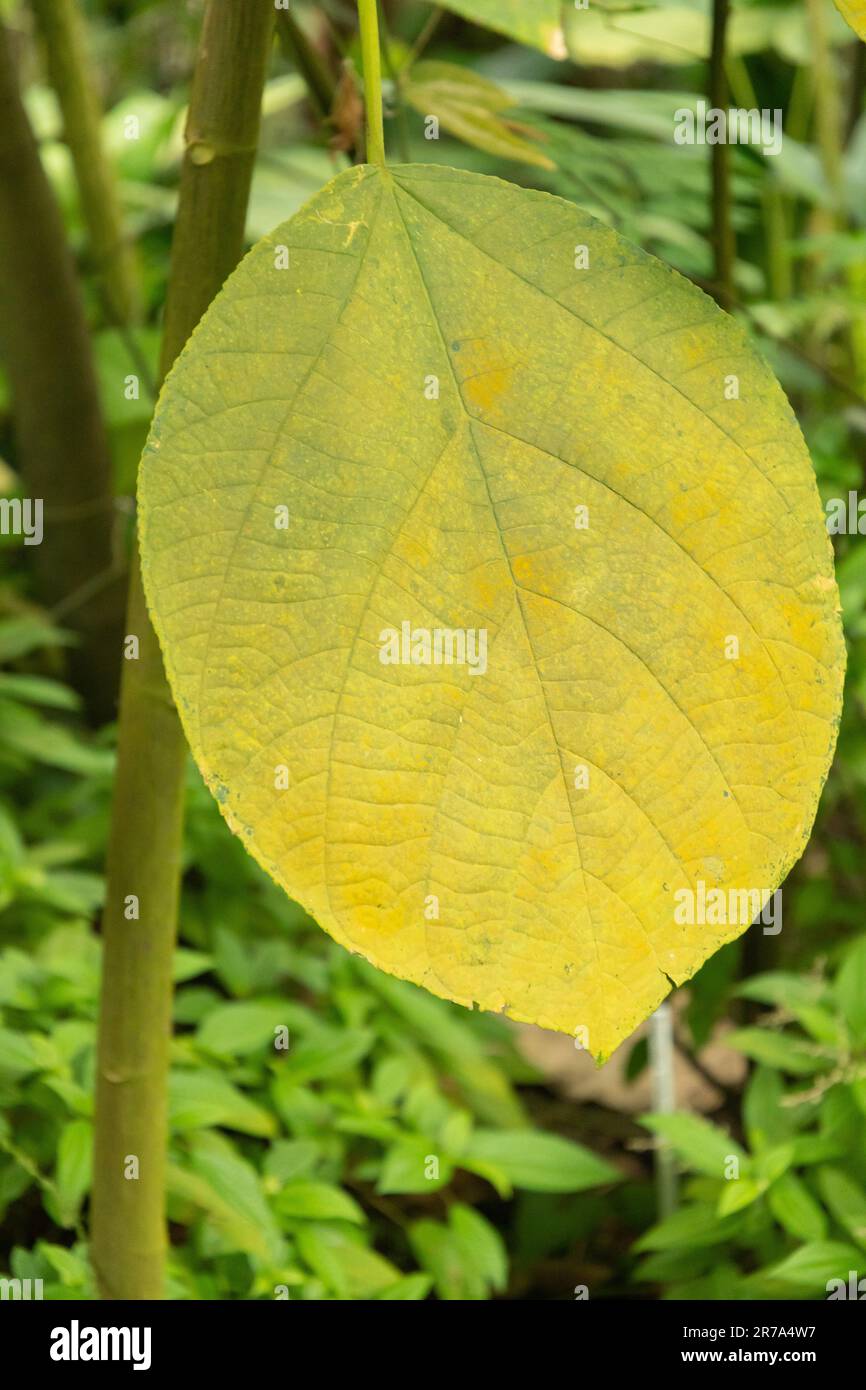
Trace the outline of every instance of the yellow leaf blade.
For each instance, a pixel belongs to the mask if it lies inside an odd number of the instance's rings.
[[[750,921],[676,921],[683,893],[772,891],[804,848],[835,741],[844,657],[831,552],[808,455],[785,398],[734,322],[676,274],[560,199],[440,167],[349,170],[253,250],[218,298],[168,379],[141,468],[141,530],[146,588],[190,746],[229,823],[268,872],[338,940],[379,966],[447,997],[580,1035],[594,1055],[604,1057],[680,982]],[[435,663],[435,633],[464,634],[463,661]],[[404,623],[421,659],[404,665]]]

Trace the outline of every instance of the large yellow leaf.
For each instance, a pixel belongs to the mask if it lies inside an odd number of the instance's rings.
[[[141,532],[147,592],[189,744],[229,823],[268,872],[342,944],[439,994],[580,1035],[603,1058],[680,982],[748,922],[678,924],[683,891],[774,889],[804,848],[833,749],[844,661],[830,548],[808,456],[787,401],[734,322],[684,279],[561,199],[436,166],[348,170],[252,251],[218,297],[167,380],[141,468]],[[423,633],[470,632],[457,664],[427,664]],[[415,637],[417,664],[383,664],[401,650],[404,623]]]

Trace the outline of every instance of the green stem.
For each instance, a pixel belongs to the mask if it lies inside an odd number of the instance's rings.
[[[767,174],[762,193],[762,205],[768,284],[771,297],[776,302],[785,303],[791,298],[793,291],[791,260],[789,250],[788,209],[786,196],[773,174]]]
[[[140,305],[139,279],[133,247],[124,234],[122,216],[113,176],[105,160],[101,134],[101,112],[93,78],[88,68],[84,29],[75,0],[30,0],[44,48],[48,73],[61,107],[65,138],[73,163],[94,262],[100,275],[111,321],[120,325],[137,321]]]
[[[712,173],[712,206],[715,296],[720,306],[730,313],[733,304],[734,288],[735,241],[731,217],[730,148],[726,142],[711,146]],[[710,104],[717,109],[728,109],[728,86],[725,59],[729,5],[729,0],[713,0],[712,37],[710,61]]]
[[[785,125],[785,129],[790,138],[802,143],[808,142],[811,137],[810,128],[815,98],[813,78],[809,64],[801,64],[795,69],[790,88]]]
[[[332,112],[336,95],[337,85],[323,58],[311,42],[303,28],[287,10],[279,10],[278,15],[278,30],[282,46],[287,52],[305,82],[310,99],[319,118],[325,121]]]
[[[44,540],[30,551],[39,600],[52,607],[78,593],[90,596],[76,606],[67,624],[80,638],[69,659],[75,684],[84,694],[92,717],[100,721],[114,714],[123,597],[122,572],[111,483],[111,464],[82,297],[59,209],[45,174],[21,98],[9,31],[0,25],[0,347],[11,387],[17,455],[27,495],[43,501]]]
[[[367,157],[370,162],[382,166],[386,163],[384,140],[381,65],[377,0],[358,0],[367,120]]]
[[[421,30],[413,45],[408,59],[405,65],[406,70],[410,69],[419,58],[433,38],[445,15],[445,11],[440,7],[436,7],[431,13]]]
[[[136,559],[130,587],[127,632],[138,637],[139,659],[123,662],[117,769],[107,867],[107,893],[103,922],[104,958],[99,1029],[91,1250],[101,1296],[114,1299],[157,1299],[163,1297],[166,1242],[164,1207],[167,1122],[166,1103],[171,1032],[172,968],[179,890],[186,746],[168,688],[157,641],[149,622]],[[208,0],[194,77],[169,278],[160,371],[165,374],[243,251],[246,210],[258,136],[261,100],[274,16],[273,0]]]

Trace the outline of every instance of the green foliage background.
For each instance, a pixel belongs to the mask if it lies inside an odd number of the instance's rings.
[[[171,1298],[570,1299],[585,1284],[593,1297],[812,1298],[861,1263],[866,1242],[866,934],[863,917],[866,810],[866,549],[859,534],[835,539],[851,664],[839,748],[810,848],[785,887],[785,927],[779,939],[750,934],[712,959],[690,987],[680,1044],[695,1056],[721,1019],[735,1022],[724,1041],[751,1061],[743,1092],[721,1087],[717,1114],[633,1119],[601,1104],[566,1104],[524,1058],[504,1021],[460,1010],[374,971],[333,944],[254,867],[190,769],[171,1090]],[[24,552],[5,537],[0,562],[0,1272],[44,1280],[47,1298],[92,1298],[87,1245],[95,1029],[100,959],[98,920],[114,753],[112,728],[89,729],[66,673],[63,625],[33,603]],[[707,91],[707,5],[592,6],[587,25],[564,5],[572,62],[518,44],[460,17],[403,0],[388,4],[388,142],[395,155],[486,171],[564,195],[707,287],[713,275],[709,149],[673,144],[673,114]],[[735,4],[727,68],[734,102],[784,112],[785,141],[777,158],[740,146],[732,151],[736,309],[786,387],[808,440],[825,499],[862,487],[866,430],[866,133],[863,49],[828,2]],[[104,134],[139,263],[146,307],[142,327],[123,331],[107,320],[57,112],[24,6],[6,1],[3,14],[18,31],[27,105],[76,256],[87,303],[119,498],[129,498],[150,414],[189,73],[202,7],[159,0],[92,0],[83,8],[105,108]],[[275,51],[248,223],[250,241],[286,217],[347,161],[359,137],[350,112],[323,128],[291,59]],[[336,75],[358,64],[352,7],[336,1],[298,8]],[[668,1140],[683,1167],[680,1210],[658,1222],[650,1150],[652,1133]],[[11,402],[0,379],[0,448],[5,492],[18,489]],[[441,139],[423,138],[431,101],[441,116]],[[628,1058],[633,1079],[647,1064],[643,1043]],[[730,1155],[740,1160],[738,1182],[719,1175]],[[125,138],[127,115],[139,117],[140,139]],[[275,1028],[288,1028],[289,1048],[274,1048]]]

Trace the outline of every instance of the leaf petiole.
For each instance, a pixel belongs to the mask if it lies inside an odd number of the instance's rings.
[[[370,163],[385,166],[381,65],[377,0],[358,0],[367,119],[367,157]]]

